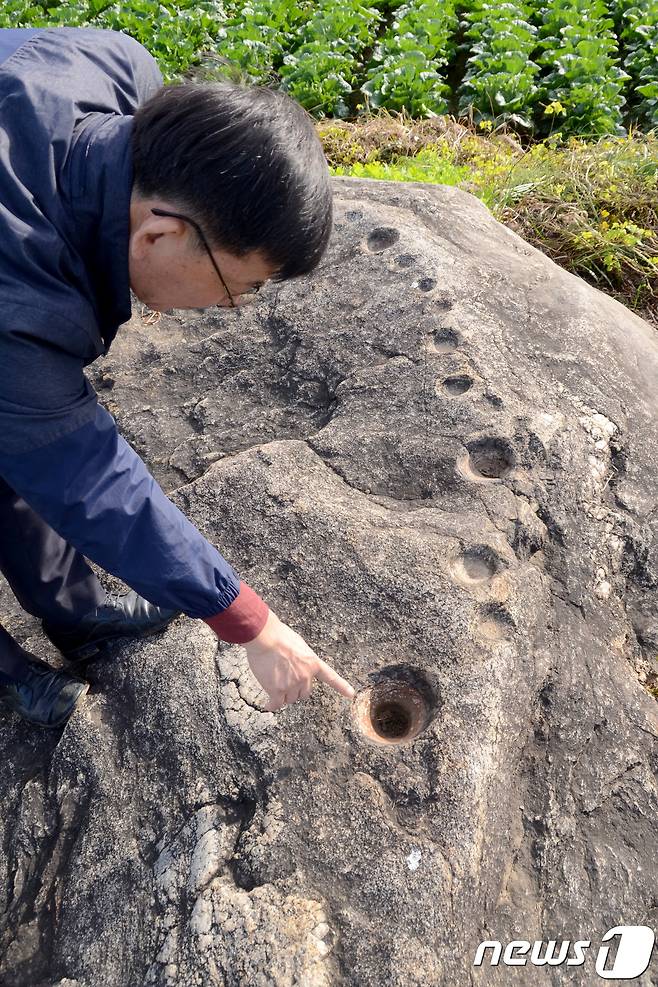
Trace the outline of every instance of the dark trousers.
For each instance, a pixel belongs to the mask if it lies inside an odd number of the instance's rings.
[[[81,554],[60,536],[30,508],[0,476],[0,569],[22,608],[37,618],[61,625],[73,625],[83,616],[105,601],[106,593],[89,564]],[[0,683],[21,678],[21,669],[25,667],[25,652],[0,624]]]

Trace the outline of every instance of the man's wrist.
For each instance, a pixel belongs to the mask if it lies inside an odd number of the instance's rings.
[[[265,602],[248,584],[240,580],[238,595],[226,609],[218,614],[203,619],[213,630],[219,639],[230,643],[245,644],[256,638],[266,623],[270,611],[268,606]]]

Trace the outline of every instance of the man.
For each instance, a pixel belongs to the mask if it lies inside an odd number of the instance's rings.
[[[350,699],[355,690],[279,619],[165,495],[100,403],[82,369],[108,350],[120,325],[130,318],[130,289],[153,310],[239,305],[265,282],[304,275],[318,264],[330,236],[332,208],[327,165],[309,115],[284,94],[223,83],[164,87],[155,61],[141,45],[122,33],[97,29],[53,28],[0,30],[0,568],[23,608],[40,619],[44,632],[70,663],[81,662],[116,640],[156,633],[181,613],[206,622],[221,640],[244,644],[251,669],[268,695],[271,711],[308,695],[316,676]],[[26,651],[0,626],[0,702],[36,725],[62,726],[89,685],[66,669],[55,669]],[[84,556],[133,587],[125,596],[108,596]]]

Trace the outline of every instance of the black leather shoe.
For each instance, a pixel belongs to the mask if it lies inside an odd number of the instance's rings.
[[[89,683],[73,676],[65,670],[56,669],[25,651],[23,681],[0,685],[0,703],[6,708],[13,710],[30,723],[41,726],[54,728],[62,726],[71,715],[78,701],[89,690]]]
[[[83,617],[74,627],[57,625],[46,620],[42,621],[42,630],[70,663],[84,661],[106,650],[110,644],[121,642],[127,638],[142,638],[156,633],[162,630],[183,611],[163,609],[152,604],[133,591],[123,595],[116,594],[108,595],[107,601]]]

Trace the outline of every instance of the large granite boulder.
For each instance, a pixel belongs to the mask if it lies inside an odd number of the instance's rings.
[[[65,729],[51,734],[0,713],[0,983],[13,987],[376,986],[598,983],[595,960],[604,933],[617,926],[657,926],[656,783],[658,608],[658,334],[626,308],[566,272],[494,219],[479,199],[450,187],[336,179],[336,231],[323,265],[312,277],[265,290],[254,308],[142,318],[138,307],[107,355],[88,370],[101,398],[168,494],[278,614],[359,690],[353,704],[318,682],[308,699],[270,714],[240,646],[220,644],[205,624],[181,617],[162,635],[87,666],[92,689]],[[480,941],[591,940],[582,966],[538,966],[529,959],[523,971],[473,962]],[[57,654],[2,584],[0,619],[25,647],[58,663]],[[656,958],[636,984],[658,984]]]

